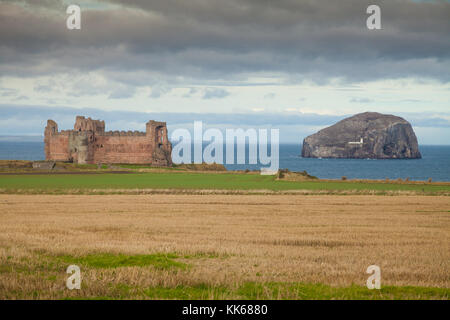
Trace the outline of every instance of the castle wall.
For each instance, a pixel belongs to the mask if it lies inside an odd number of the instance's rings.
[[[153,153],[154,149],[150,139],[146,136],[96,136],[94,144],[94,156],[93,163],[134,163],[138,164],[153,163]]]
[[[151,164],[161,166],[167,166],[172,164],[171,159],[172,146],[168,140],[166,124],[162,122],[148,121],[146,128],[146,132],[132,131],[114,131],[104,132],[105,125],[103,121],[88,119],[78,116],[73,130],[59,131],[56,122],[49,120],[45,131],[45,151],[47,160],[60,161],[71,161],[82,164],[87,163],[93,164],[106,163]]]
[[[70,156],[68,148],[69,144],[69,139],[68,135],[61,135],[57,134],[47,137],[46,138],[45,147],[46,159],[56,161],[70,161]]]

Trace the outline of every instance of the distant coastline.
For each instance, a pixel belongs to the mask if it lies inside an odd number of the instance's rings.
[[[44,136],[42,135],[0,135],[0,142],[43,142],[44,140]],[[440,146],[444,147],[449,146],[450,148],[450,143],[448,144],[432,144],[426,143],[428,144],[419,144],[420,147],[436,146]],[[301,137],[298,139],[300,143],[290,142],[285,142],[281,141],[281,144],[286,145],[296,145],[301,147],[301,143],[302,139]],[[174,143],[173,140],[172,143]]]
[[[43,142],[44,138],[44,136],[42,135],[14,135],[8,136],[4,135],[0,135],[0,142]]]

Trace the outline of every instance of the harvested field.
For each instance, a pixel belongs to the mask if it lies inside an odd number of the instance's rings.
[[[264,298],[274,299],[293,298],[432,298],[448,299],[450,290],[450,201],[446,196],[392,196],[224,195],[0,195],[0,299],[25,298],[65,298],[69,297],[106,298]],[[65,268],[74,263],[81,266],[83,281],[81,290],[68,291],[65,287]],[[367,277],[366,268],[373,263],[381,267],[383,289],[371,291],[364,287]]]

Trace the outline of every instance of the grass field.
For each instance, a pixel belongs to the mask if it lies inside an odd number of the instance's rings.
[[[0,193],[81,193],[93,190],[103,190],[107,192],[123,189],[161,189],[190,190],[268,190],[275,191],[298,190],[355,192],[374,191],[380,193],[391,191],[399,191],[430,194],[443,193],[450,194],[450,184],[378,182],[368,181],[364,182],[315,180],[305,181],[284,181],[276,180],[274,176],[265,176],[254,174],[217,173],[169,172],[160,172],[156,173],[142,173],[120,174],[105,173],[99,174],[53,174],[31,175],[0,175]]]
[[[24,195],[2,194],[0,200],[0,299],[133,299],[137,298],[150,299],[450,299],[450,204],[447,196],[293,195],[63,195]],[[68,290],[65,286],[68,264],[79,264],[82,274],[82,290]],[[382,290],[369,290],[364,286],[368,276],[364,270],[372,263],[381,266]],[[253,178],[271,185],[278,184],[267,177],[245,177],[250,185]],[[51,176],[51,184],[71,185],[60,176]],[[132,175],[102,176],[103,181],[126,178]],[[80,186],[86,176],[73,176]],[[41,176],[25,176],[25,182]],[[143,179],[153,175],[137,175]]]

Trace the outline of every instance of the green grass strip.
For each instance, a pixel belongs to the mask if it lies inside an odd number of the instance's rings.
[[[368,190],[381,192],[386,191],[411,191],[427,193],[450,192],[450,185],[414,184],[404,184],[369,182],[313,181],[280,181],[271,176],[237,174],[227,173],[222,174],[208,173],[183,173],[169,172],[164,173],[117,174],[79,175],[66,175],[62,174],[54,175],[0,175],[0,187],[3,193],[13,193],[18,190],[25,191],[39,190],[41,194],[47,191],[53,193],[57,191],[62,193],[66,190],[119,189],[183,189],[234,190],[269,190],[276,191],[299,190],[310,190],[347,191],[354,190],[361,191]]]

